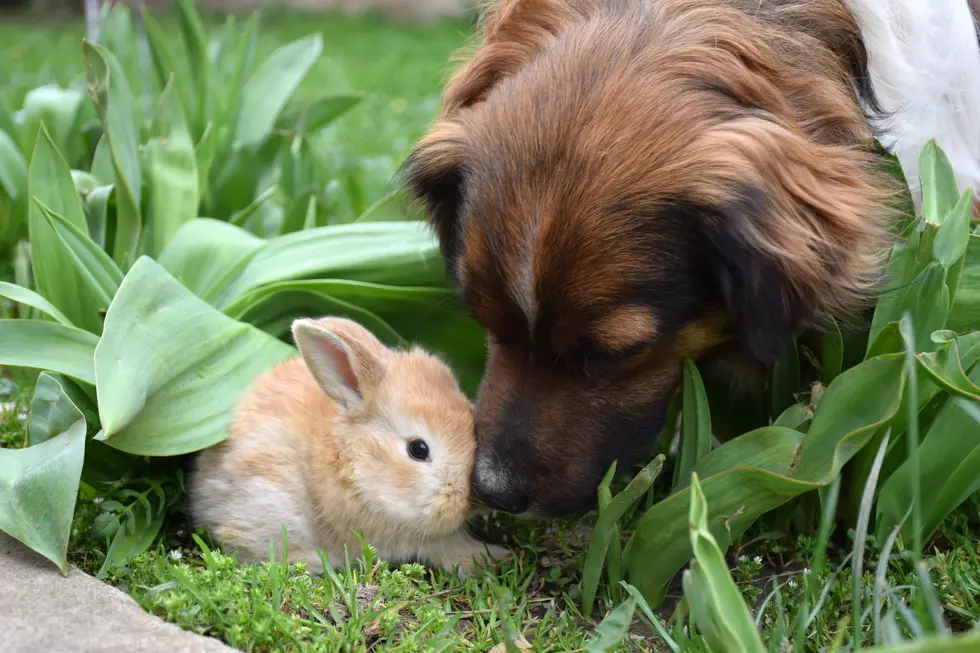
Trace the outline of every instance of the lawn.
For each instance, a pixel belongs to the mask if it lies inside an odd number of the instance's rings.
[[[465,577],[410,564],[396,569],[376,559],[370,548],[353,552],[344,569],[318,577],[276,560],[257,566],[242,565],[222,554],[205,532],[193,532],[182,509],[184,457],[150,459],[134,444],[125,474],[113,475],[111,448],[98,442],[107,459],[84,470],[71,523],[67,561],[129,592],[146,609],[185,628],[251,651],[592,650],[647,651],[720,651],[712,645],[712,626],[691,616],[706,609],[676,575],[659,607],[649,613],[614,580],[623,572],[613,562],[649,513],[681,488],[677,479],[644,477],[645,470],[635,469],[612,480],[608,496],[634,496],[615,528],[596,529],[597,514],[543,522],[496,515],[475,520],[472,526],[489,540],[511,547],[515,558]],[[829,530],[838,503],[827,499],[838,486],[822,483],[821,505],[814,490],[764,515],[732,540],[724,559],[737,591],[751,610],[750,618],[772,651],[820,651],[853,646],[856,595],[862,602],[858,631],[864,645],[976,630],[980,613],[980,495],[971,492],[924,543],[921,556],[904,534],[892,539],[852,527]],[[315,32],[322,34],[322,52],[290,101],[293,107],[326,95],[361,94],[363,102],[307,139],[332,183],[342,185],[350,221],[393,190],[392,178],[409,148],[435,114],[452,52],[465,43],[471,26],[457,22],[425,27],[396,26],[373,18],[311,17],[272,12],[262,18],[254,56],[260,61],[285,44]],[[81,88],[80,40],[85,32],[80,21],[46,22],[20,17],[0,22],[0,101],[10,112],[20,108],[28,91],[48,82]],[[0,369],[0,447],[13,451],[26,446],[30,429],[27,419],[37,374],[12,367]],[[225,314],[280,336],[283,314],[336,304],[296,298],[296,285],[267,313],[246,302],[204,297]],[[840,496],[840,515],[868,515],[872,502],[862,502],[863,478],[878,479],[872,452],[846,471],[852,494]],[[801,407],[797,422],[779,415],[780,423],[806,430],[820,398],[805,370],[797,369],[785,410]],[[429,269],[380,265],[362,280],[395,285],[407,273],[406,285],[438,285]],[[136,261],[111,303],[118,312],[137,303],[125,280],[139,272],[157,281],[155,269]],[[371,304],[373,317],[414,334],[418,320]],[[691,510],[692,533],[703,535],[698,561],[707,569],[716,549]],[[881,343],[885,363],[903,365],[896,317],[893,339]],[[264,209],[250,197],[226,219],[242,225]],[[311,208],[300,229],[279,238],[302,239],[304,232],[327,228]],[[82,406],[95,407],[81,383],[61,394]],[[595,611],[583,607],[583,587],[599,587]],[[396,203],[381,209],[385,220],[405,219],[405,208]],[[613,543],[594,560],[596,535],[611,532]],[[284,199],[287,223],[295,205],[305,208],[306,194]],[[715,613],[718,622],[737,621],[738,605]],[[109,312],[102,338],[110,338],[120,326]],[[703,391],[699,376],[686,376],[683,413],[687,416],[688,380]],[[161,24],[170,31],[180,30],[175,15],[162,15]],[[144,529],[136,524],[153,521],[151,503],[161,513],[156,528]],[[90,436],[98,430],[97,417],[85,413]],[[446,332],[420,332],[420,338],[447,339]],[[114,437],[138,443],[139,435],[124,431]],[[666,470],[695,465],[670,458]],[[211,16],[206,22],[215,34],[221,21]],[[698,494],[692,489],[684,494],[696,508]],[[15,262],[0,261],[1,270],[16,270]],[[204,319],[218,319],[202,301]],[[689,503],[685,497],[680,519],[686,523]],[[196,293],[193,280],[174,274]],[[941,407],[935,400],[930,414],[934,421]],[[708,575],[716,581],[725,574],[714,568]],[[12,315],[15,304],[7,301],[2,311]],[[117,186],[115,211],[123,211]],[[478,371],[478,360],[460,357]],[[314,193],[310,207],[324,200]],[[104,248],[115,256],[107,236]]]

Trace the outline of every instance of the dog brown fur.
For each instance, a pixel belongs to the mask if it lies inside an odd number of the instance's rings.
[[[489,362],[476,405],[479,448],[475,487],[493,505],[517,511],[563,512],[592,502],[596,484],[612,460],[631,461],[661,428],[667,404],[679,380],[682,360],[733,342],[752,360],[770,364],[796,329],[835,316],[850,316],[867,304],[878,284],[887,226],[889,182],[876,168],[867,117],[877,108],[866,75],[866,56],[857,26],[841,0],[505,0],[489,6],[482,21],[482,39],[446,87],[441,114],[410,156],[405,169],[408,188],[426,207],[452,275],[490,339]]]

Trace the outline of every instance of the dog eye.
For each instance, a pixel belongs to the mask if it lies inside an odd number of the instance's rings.
[[[414,459],[418,461],[425,461],[429,459],[429,448],[426,442],[420,439],[414,439],[408,443],[408,454]]]

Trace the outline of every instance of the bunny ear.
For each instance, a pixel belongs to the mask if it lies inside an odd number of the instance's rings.
[[[294,340],[308,368],[322,390],[348,413],[353,414],[361,411],[377,388],[383,374],[383,366],[380,356],[382,345],[366,329],[348,320],[334,319],[320,320],[302,319],[294,322],[292,328]]]

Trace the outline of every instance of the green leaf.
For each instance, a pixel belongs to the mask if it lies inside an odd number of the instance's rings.
[[[107,229],[109,224],[109,207],[114,204],[114,185],[96,187],[85,197],[85,207],[89,233],[92,240],[100,249],[104,249]]]
[[[171,456],[200,450],[224,439],[234,405],[255,376],[296,353],[293,348],[256,329],[228,318],[196,297],[150,258],[142,257],[125,278],[107,314],[104,334],[96,350],[95,360],[100,416],[103,429],[102,439],[115,448],[138,455]]]
[[[58,322],[66,326],[73,326],[71,322],[52,304],[43,297],[32,291],[17,285],[4,282],[0,282],[0,296],[4,297],[18,303],[35,308],[53,318]]]
[[[772,426],[800,430],[799,427],[812,418],[812,414],[809,413],[807,404],[798,403],[789,407],[774,420]]]
[[[436,242],[423,224],[412,222],[373,223],[330,226],[290,234],[267,241],[241,270],[229,275],[211,297],[218,308],[224,309],[247,293],[265,285],[290,280],[325,278],[341,278],[372,283],[417,286],[448,287],[443,264]]]
[[[661,453],[634,477],[624,490],[614,497],[602,511],[596,522],[584,566],[582,585],[582,598],[583,614],[587,617],[591,616],[594,601],[609,544],[616,525],[625,512],[642,498],[661,472],[665,458]]]
[[[194,0],[177,0],[176,5],[178,18],[184,44],[187,50],[190,70],[193,76],[196,90],[196,109],[191,114],[191,122],[199,127],[204,125],[211,119],[212,91],[210,79],[213,66],[208,56],[208,41],[207,34]]]
[[[922,368],[929,374],[934,381],[942,386],[946,391],[968,399],[980,401],[980,387],[969,378],[965,370],[960,356],[959,339],[953,331],[938,331],[932,334],[932,341],[940,345],[938,351],[921,353],[917,355],[917,359]],[[963,353],[967,356],[974,347],[980,347],[977,343],[973,342]],[[976,340],[976,338],[963,337],[964,341]]]
[[[139,150],[139,136],[136,123],[137,103],[127,82],[124,70],[116,57],[104,47],[84,41],[83,47],[86,81],[92,99],[100,112],[111,153],[116,180],[117,219],[113,249],[113,259],[124,269],[136,259],[142,225],[140,209],[140,200],[142,189],[142,169]]]
[[[18,146],[5,131],[0,130],[0,186],[12,200],[16,200],[25,196],[27,192],[28,178],[28,169],[27,162]]]
[[[196,118],[196,104],[194,96],[194,88],[186,58],[179,57],[174,53],[182,47],[178,42],[173,42],[171,38],[144,4],[140,8],[145,28],[154,71],[160,88],[165,88],[173,77],[176,92],[185,116]]]
[[[243,100],[245,89],[246,77],[252,62],[256,45],[258,32],[256,28],[257,15],[253,14],[246,23],[241,34],[237,35],[237,48],[234,52],[233,67],[232,72],[226,83],[226,92],[221,123],[228,127],[226,136],[223,141],[233,138],[233,127],[239,124],[241,113],[244,105]],[[228,146],[224,141],[222,146]]]
[[[936,530],[943,519],[965,499],[980,488],[980,429],[968,406],[977,404],[950,398],[933,422],[918,448],[919,462],[919,481],[921,494],[922,540],[926,539]],[[908,458],[899,468],[895,470],[881,489],[878,506],[878,533],[888,532],[899,523],[911,503],[914,487],[914,463]],[[975,364],[966,381],[976,384],[980,380],[980,365]],[[902,532],[910,541],[914,540],[912,523],[906,523]]]
[[[708,526],[708,506],[698,478],[695,473],[691,481],[691,501],[689,519],[691,547],[695,558],[690,571],[684,578],[684,591],[696,622],[710,649],[717,652],[756,651],[762,653],[765,649],[751,615],[728,570],[724,555]]]
[[[50,242],[44,251],[45,258],[33,258],[35,277],[41,272],[50,275],[54,269],[61,273],[60,282],[46,296],[75,324],[95,333],[100,333],[102,328],[100,312],[107,308],[122,278],[122,274],[105,252],[101,249],[79,228],[35,199],[35,204],[44,219],[46,228],[43,234]]]
[[[945,220],[948,213],[957,202],[960,197],[955,175],[951,164],[947,156],[938,146],[935,140],[929,140],[920,152],[919,163],[919,174],[922,192],[922,215],[925,220],[937,224],[942,224]]]
[[[829,385],[843,370],[844,345],[842,335],[837,322],[833,321],[831,328],[823,332],[822,341],[821,379],[824,385]]]
[[[629,632],[636,606],[636,600],[631,597],[617,606],[607,614],[597,628],[594,637],[585,644],[585,650],[589,653],[607,653],[617,650],[620,644]]]
[[[892,322],[897,324],[905,312],[918,300],[921,287],[916,285],[924,282],[926,277],[924,271],[933,259],[932,243],[938,230],[937,225],[925,223],[923,232],[915,228],[909,233],[905,242],[895,245],[890,256],[887,273],[889,286],[879,298],[875,311],[869,336],[867,358],[872,358],[871,349],[878,338],[879,332]]]
[[[130,516],[126,523],[118,529],[113,537],[102,566],[97,574],[97,578],[105,578],[106,574],[113,569],[127,565],[134,557],[146,551],[151,546],[162,528],[165,513],[157,496],[152,494],[147,497],[148,505],[136,500],[133,504]]]
[[[266,138],[288,101],[321,54],[323,41],[319,35],[313,35],[286,45],[276,50],[258,68],[245,85],[242,101],[242,108],[235,134],[235,147],[257,144]]]
[[[23,122],[21,148],[25,154],[30,155],[39,136],[39,132],[43,124],[58,149],[66,157],[81,146],[78,142],[80,134],[72,131],[82,100],[82,93],[73,89],[63,89],[53,84],[34,88],[26,94],[23,104]]]
[[[829,484],[853,455],[868,443],[876,431],[895,416],[901,404],[905,381],[904,354],[893,354],[869,360],[841,374],[825,391],[806,435],[791,429],[767,427],[741,436],[712,451],[695,468],[712,511],[711,527],[713,536],[725,547],[730,537],[738,537],[761,515],[806,492]],[[692,555],[684,518],[690,502],[689,486],[654,505],[636,523],[634,533],[626,548],[629,552],[627,581],[639,589],[652,604],[659,604],[669,580]]]
[[[339,96],[327,96],[319,98],[300,107],[286,112],[281,116],[277,124],[279,129],[295,134],[309,134],[324,128],[361,102],[361,96],[341,95]]]
[[[452,366],[465,392],[474,392],[482,378],[486,360],[485,333],[448,288],[404,287],[343,280],[317,280],[313,281],[290,281],[265,285],[247,293],[225,309],[226,315],[247,322],[275,336],[286,337],[293,319],[306,315],[332,315],[348,317],[361,323],[389,346],[406,346],[410,343],[416,343],[445,357]]]
[[[20,319],[16,320],[0,320],[0,365],[56,371],[89,384],[95,384],[94,357],[95,348],[99,341],[98,337],[86,331],[50,322]]]
[[[158,256],[172,236],[186,223],[196,218],[200,199],[198,194],[199,184],[195,149],[171,85],[162,95],[160,117],[165,123],[157,126],[159,137],[153,139],[146,145],[148,156],[149,212],[145,233],[144,251],[152,257]]]
[[[980,235],[974,234],[969,237],[966,254],[963,259],[963,267],[948,320],[947,328],[960,333],[976,329],[980,323]]]
[[[39,376],[31,402],[28,424],[29,444],[33,446],[49,440],[66,431],[79,420],[84,420],[84,415],[69,395],[57,376],[43,371]]]
[[[691,472],[699,461],[711,452],[711,417],[705,390],[701,377],[692,359],[685,359],[684,363],[682,389],[682,425],[680,446],[675,466],[673,487],[674,492],[688,484]]]
[[[86,423],[80,418],[63,432],[44,442],[24,449],[0,449],[0,529],[52,561],[67,575],[69,568],[66,555],[85,451]]]
[[[198,196],[203,199],[208,197],[208,191],[209,177],[216,154],[217,141],[216,130],[209,124],[205,129],[201,137],[195,146],[195,155],[197,164],[198,176]]]
[[[91,173],[105,185],[113,185],[116,180],[116,175],[113,163],[108,134],[104,133],[98,142],[93,157],[91,169]]]
[[[203,299],[210,301],[212,289],[219,285],[226,275],[233,272],[248,261],[249,257],[266,242],[245,230],[222,221],[200,218],[184,224],[167,244],[159,258],[160,265],[177,278],[189,289]]]

